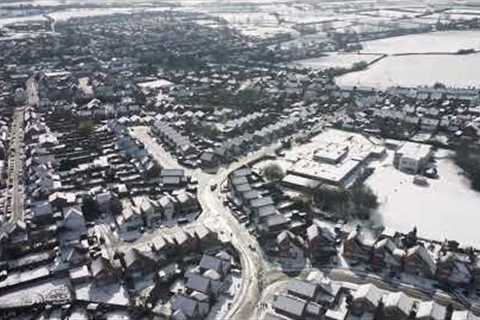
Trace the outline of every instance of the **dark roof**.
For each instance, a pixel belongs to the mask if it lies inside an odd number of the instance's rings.
[[[199,266],[204,269],[211,270],[213,270],[219,273],[222,273],[222,267],[223,261],[215,257],[214,257],[207,255],[203,255],[200,262]]]
[[[277,210],[273,205],[269,205],[267,206],[261,207],[258,212],[258,217],[266,217],[271,216],[277,214]]]
[[[264,197],[252,200],[250,203],[250,205],[254,208],[258,208],[269,205],[273,205],[274,204],[273,199],[269,196],[265,197]]]
[[[235,185],[240,185],[248,183],[248,182],[247,178],[243,177],[236,177],[232,179],[232,184]]]
[[[234,185],[235,190],[239,192],[244,192],[252,190],[252,189],[249,183],[245,183],[243,184],[238,184]]]
[[[235,170],[232,174],[233,177],[245,177],[251,175],[251,171],[250,168],[242,168]]]
[[[98,259],[93,260],[90,267],[92,275],[95,278],[105,272],[110,272],[111,270],[111,266],[108,261],[104,258],[102,257],[96,258]]]
[[[188,278],[186,285],[187,288],[204,293],[209,293],[210,289],[210,281],[209,279],[197,274],[190,274],[189,273]]]
[[[282,311],[286,313],[297,317],[301,317],[303,316],[306,305],[306,301],[286,296],[277,296],[274,300],[272,304],[273,308],[277,310]]]
[[[172,177],[172,176],[176,177],[180,177],[184,176],[184,170],[182,169],[162,169],[160,173],[160,176],[163,177]]]
[[[265,320],[285,320],[285,318],[271,313],[266,313],[264,317],[262,318]]]
[[[242,194],[243,199],[247,200],[251,200],[256,199],[259,197],[259,192],[256,190],[252,190],[244,192]]]
[[[316,294],[317,290],[317,285],[304,281],[297,280],[293,280],[288,283],[287,289],[291,294],[310,298],[314,298]]]
[[[180,310],[186,315],[191,318],[191,317],[195,316],[198,310],[198,302],[195,300],[188,297],[182,296],[176,296],[176,297],[173,302],[172,307],[173,310]]]
[[[280,214],[276,215],[268,216],[266,220],[267,227],[271,228],[272,227],[285,224],[289,222],[288,221],[283,215]]]

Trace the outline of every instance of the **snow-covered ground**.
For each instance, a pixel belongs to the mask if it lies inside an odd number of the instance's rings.
[[[75,287],[75,295],[78,300],[90,301],[91,302],[104,303],[120,305],[125,306],[129,304],[129,297],[127,292],[124,287],[118,284],[114,284],[102,286],[97,286],[92,283],[87,284],[83,284]]]
[[[306,59],[298,60],[292,62],[293,65],[299,65],[303,67],[308,67],[314,69],[339,68],[337,67],[350,68],[355,63],[363,61],[369,63],[375,59],[379,57],[379,55],[350,54],[335,53],[327,56],[315,58]]]
[[[480,48],[480,31],[445,31],[441,32],[435,32],[412,35],[408,35],[383,39],[368,41],[363,43],[364,49],[360,52],[365,53],[383,53],[387,54],[410,53],[441,52],[455,52],[460,49],[473,48],[477,49]]]
[[[448,151],[441,150],[436,153],[437,163],[440,178],[436,180],[429,179],[430,186],[424,187],[413,185],[413,176],[403,173],[392,166],[393,152],[389,150],[388,157],[380,162],[372,176],[368,178],[366,182],[377,194],[381,203],[379,210],[385,226],[400,231],[406,232],[417,226],[420,236],[438,240],[450,239],[480,247],[480,239],[477,226],[480,219],[480,193],[470,189],[469,182],[461,173],[461,169],[456,166],[448,156]]]
[[[32,305],[38,303],[51,303],[67,301],[72,298],[68,286],[69,284],[68,279],[49,279],[28,287],[26,288],[21,288],[4,295],[0,299],[0,306],[19,306]]]
[[[228,312],[236,294],[237,294],[240,289],[242,280],[239,274],[237,275],[228,275],[226,279],[227,287],[225,288],[225,292],[218,297],[218,301],[214,304],[208,315],[207,320],[221,319],[225,319]]]
[[[465,55],[423,55],[391,56],[387,57],[372,65],[367,69],[362,71],[349,73],[336,78],[336,83],[341,86],[361,86],[374,87],[380,89],[395,86],[411,87],[424,86],[432,86],[437,82],[441,82],[447,86],[456,87],[480,87],[480,82],[478,76],[480,68],[480,53]]]

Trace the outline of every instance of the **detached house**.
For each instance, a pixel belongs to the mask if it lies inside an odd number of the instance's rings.
[[[383,301],[384,305],[384,311],[386,319],[393,320],[408,320],[411,313],[414,305],[414,301],[408,296],[402,292],[396,292],[394,293],[390,293],[384,297]]]
[[[360,230],[356,230],[351,232],[345,240],[343,244],[343,254],[346,259],[355,260],[366,262],[370,261],[370,258],[373,244],[369,241],[364,238]]]
[[[456,287],[461,286],[466,286],[470,284],[473,279],[473,274],[470,261],[468,256],[451,252],[449,252],[444,255],[439,257],[436,264],[437,265],[436,278],[440,281],[451,285]]]
[[[117,276],[115,270],[109,260],[102,257],[98,257],[91,262],[90,269],[93,278],[96,283],[100,285],[107,285],[113,283],[117,281]]]
[[[375,243],[371,260],[372,265],[380,269],[387,268],[394,271],[397,271],[401,269],[405,252],[404,250],[398,248],[394,242],[389,238],[385,238]]]
[[[404,270],[409,273],[423,276],[428,278],[432,278],[436,272],[436,266],[434,261],[432,257],[424,247],[420,245],[414,247],[407,250],[404,260]]]
[[[382,291],[372,284],[366,284],[358,287],[357,291],[355,291],[353,295],[352,306],[352,313],[356,315],[360,315],[363,313],[374,313],[379,305],[382,299],[383,295]]]
[[[326,226],[318,225],[315,220],[314,223],[306,229],[307,237],[308,251],[311,257],[316,260],[321,260],[328,259],[332,256],[336,255],[337,252],[336,247],[336,237],[335,233]]]
[[[433,301],[423,301],[425,302],[420,302],[417,307],[417,310],[415,319],[420,320],[446,320],[447,312],[446,307],[443,306]]]
[[[198,301],[198,300],[188,296],[178,295],[173,299],[172,307],[173,313],[171,317],[174,320],[192,320],[201,319],[205,317],[208,313],[210,309],[209,301]]]

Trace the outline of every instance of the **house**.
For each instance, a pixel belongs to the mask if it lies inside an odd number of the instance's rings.
[[[90,268],[91,274],[95,282],[101,285],[107,285],[116,282],[117,278],[115,270],[109,260],[108,260],[103,257],[98,257],[91,261]]]
[[[121,258],[121,262],[124,269],[124,273],[131,279],[135,279],[140,278],[151,273],[155,271],[157,263],[153,252],[141,251],[135,248],[131,248],[125,252]]]
[[[329,228],[318,223],[314,219],[314,222],[306,230],[308,249],[308,251],[311,257],[316,260],[321,260],[328,259],[332,256],[336,255],[337,251],[336,248],[336,236],[333,230]]]
[[[257,212],[257,213],[254,217],[255,223],[258,224],[262,224],[266,222],[268,218],[273,216],[280,215],[280,214],[276,208],[272,205],[268,205],[268,206],[261,207]]]
[[[282,257],[288,257],[292,256],[292,249],[295,247],[301,247],[301,239],[293,234],[293,233],[287,230],[284,230],[277,235],[276,239],[276,243],[278,250],[278,255]]]
[[[118,213],[118,208],[121,208],[121,204],[119,199],[118,198],[113,192],[109,191],[105,191],[95,195],[95,200],[98,208],[100,212],[105,213]]]
[[[424,247],[420,245],[418,245],[407,250],[404,260],[404,270],[409,273],[423,276],[428,278],[432,278],[436,272],[436,267],[435,262],[432,257]]]
[[[372,284],[366,284],[358,287],[357,291],[354,292],[352,302],[352,313],[358,315],[365,313],[374,313],[379,305],[382,299],[383,295],[382,291]]]
[[[266,218],[264,223],[258,226],[260,231],[263,232],[268,233],[268,234],[273,236],[284,230],[289,227],[290,221],[290,220],[285,217],[285,216],[281,214],[277,214],[275,215],[271,215]]]
[[[194,298],[182,295],[178,295],[174,297],[172,305],[173,314],[172,315],[172,319],[177,320],[192,320],[201,319],[205,317],[208,313],[210,307],[208,301],[206,302],[204,301],[200,302],[195,299]]]
[[[470,284],[473,279],[473,274],[469,257],[466,255],[459,254],[459,253],[448,252],[438,258],[436,264],[437,268],[436,273],[436,278],[440,281],[444,283],[449,284],[455,287],[466,286]]]
[[[136,207],[140,209],[141,214],[145,220],[147,226],[152,226],[156,223],[160,221],[162,217],[162,212],[158,206],[154,201],[147,197],[140,197],[135,200],[134,200]]]
[[[266,196],[266,197],[257,198],[250,201],[248,205],[248,206],[250,209],[254,214],[258,214],[258,211],[263,207],[271,205],[274,205],[274,201],[273,200],[270,196]]]
[[[187,252],[191,252],[197,248],[198,246],[198,240],[191,234],[180,228],[177,228],[174,233],[171,237],[171,241],[172,241],[178,246],[178,250],[182,250]]]
[[[416,317],[415,319],[420,320],[446,320],[447,312],[446,307],[443,306],[433,301],[423,301],[418,304],[417,308]]]
[[[144,221],[140,209],[132,206],[128,206],[122,210],[121,214],[115,217],[116,221],[121,233],[140,230],[140,228],[144,226]]]
[[[333,307],[338,306],[342,297],[344,297],[342,286],[331,281],[326,279],[324,279],[318,283],[319,290],[315,301],[321,304],[326,306]]]
[[[343,243],[343,255],[346,259],[366,262],[370,261],[371,254],[372,250],[372,245],[363,235],[359,229],[358,229],[351,232],[348,236]]]
[[[171,197],[166,195],[160,198],[157,202],[159,209],[162,214],[164,219],[168,220],[172,220],[174,218],[175,212],[175,204]]]
[[[457,310],[452,313],[452,315],[451,320],[480,320],[480,317],[479,317],[475,315],[470,311],[459,311]]]
[[[200,210],[200,205],[196,197],[191,193],[184,190],[179,191],[181,192],[175,194],[174,197],[176,201],[175,202],[175,211],[179,213],[184,215],[187,214]]]
[[[87,264],[90,260],[89,251],[88,253],[89,247],[88,242],[86,239],[79,242],[73,242],[69,243],[62,248],[61,252],[62,262],[66,263],[71,267],[81,266]]]
[[[397,292],[393,293],[389,293],[383,300],[385,317],[390,320],[408,320],[413,308],[414,302],[411,298],[402,292]]]
[[[197,226],[196,226],[192,233],[192,237],[196,239],[198,244],[199,244],[199,248],[195,249],[204,250],[219,244],[218,235],[218,234],[209,229],[203,225],[199,225]]]
[[[380,269],[387,268],[394,271],[399,271],[402,266],[402,261],[405,254],[404,250],[398,248],[394,242],[389,238],[385,238],[375,243],[371,259],[371,264],[375,267]]]
[[[287,289],[288,294],[297,297],[301,299],[312,301],[315,301],[318,294],[319,289],[318,285],[309,282],[298,280],[293,280],[288,282]]]
[[[77,285],[85,283],[90,281],[92,277],[90,271],[86,265],[83,265],[78,267],[72,268],[69,271],[69,277],[71,282],[74,286]]]
[[[74,193],[56,192],[53,193],[48,196],[48,200],[52,206],[55,210],[61,210],[67,206],[71,206],[75,204],[76,197]]]
[[[206,151],[202,153],[200,157],[201,165],[202,168],[214,168],[218,166],[221,160],[221,159],[218,154],[212,151]]]
[[[248,178],[252,173],[251,169],[247,167],[242,167],[244,168],[240,168],[234,171],[230,174],[230,179],[236,179],[234,178],[244,177]]]
[[[74,240],[78,241],[87,237],[87,229],[85,219],[83,214],[80,208],[76,207],[71,207],[66,210],[63,221],[61,225],[62,227],[60,237],[63,241],[74,241]]]
[[[421,171],[426,165],[431,158],[432,154],[431,146],[429,145],[412,142],[407,142],[396,151],[395,152],[394,159],[393,163],[395,167],[403,171],[410,173],[415,174]]]
[[[304,300],[282,295],[278,295],[280,296],[275,296],[272,303],[272,307],[277,313],[285,316],[292,319],[296,319],[300,320],[304,318],[307,302]]]
[[[217,296],[222,285],[220,281],[216,280],[209,279],[209,278],[202,275],[197,274],[193,273],[186,275],[187,280],[185,286],[187,288],[187,292],[192,292],[196,291],[204,294],[210,297]]]
[[[231,265],[231,261],[218,258],[219,257],[214,257],[207,255],[204,254],[201,259],[199,265],[200,272],[203,273],[212,270],[219,274],[222,278],[227,275],[230,269]]]
[[[37,202],[32,204],[31,211],[31,219],[34,224],[40,225],[44,225],[53,223],[53,211],[50,202],[46,200],[44,201]]]

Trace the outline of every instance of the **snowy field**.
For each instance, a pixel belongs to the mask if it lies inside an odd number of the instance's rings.
[[[355,63],[359,62],[364,61],[368,63],[379,57],[379,55],[350,54],[335,53],[327,56],[315,58],[298,60],[292,62],[292,65],[297,65],[314,69],[321,69],[341,67],[345,68],[349,68]]]
[[[388,157],[379,163],[374,173],[366,182],[377,194],[381,203],[379,210],[385,226],[399,231],[408,232],[416,225],[420,236],[438,240],[450,239],[458,241],[463,244],[469,244],[480,247],[480,238],[478,234],[478,223],[480,219],[480,193],[471,190],[467,179],[461,175],[460,169],[447,157],[447,151],[441,150],[436,155],[440,178],[436,180],[429,179],[430,185],[426,187],[417,186],[412,183],[413,176],[401,172],[392,166],[393,152],[389,151]]]
[[[388,54],[411,53],[442,52],[457,52],[459,49],[472,48],[480,49],[480,31],[446,31],[444,32],[437,32],[403,36],[369,41],[363,43],[364,48],[361,52],[366,53],[383,53]]]
[[[421,55],[399,56],[389,56],[372,65],[367,69],[362,71],[350,73],[336,78],[336,83],[341,86],[362,86],[375,87],[381,89],[393,86],[417,87],[421,85],[432,86],[437,82],[441,82],[448,86],[457,87],[480,87],[480,79],[478,75],[480,71],[480,54],[471,54],[469,55]]]

